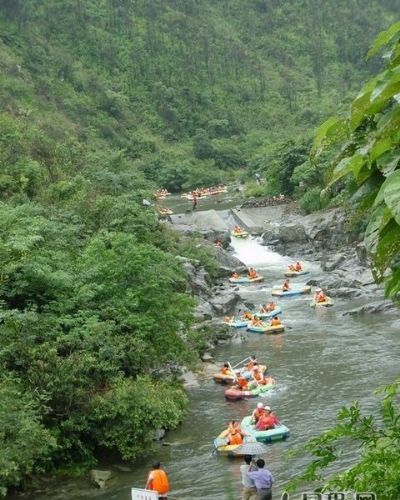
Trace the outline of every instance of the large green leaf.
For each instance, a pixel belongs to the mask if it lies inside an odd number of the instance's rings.
[[[400,293],[400,269],[397,269],[388,279],[386,283],[385,290],[386,296],[396,298]]]
[[[364,242],[368,253],[373,255],[376,253],[377,245],[378,245],[380,232],[386,225],[391,220],[392,216],[390,211],[384,203],[381,203],[380,205],[374,208],[371,214],[370,220],[365,231]]]
[[[390,210],[398,225],[400,225],[400,170],[397,170],[390,175],[387,179],[384,184],[384,191],[383,195],[386,204]],[[400,247],[399,250],[400,253]]]
[[[384,176],[387,177],[393,172],[395,171],[399,164],[400,160],[400,149],[395,149],[397,150],[388,151],[381,156],[377,161],[377,166]]]
[[[370,97],[377,84],[379,80],[379,76],[374,78],[364,86],[356,98],[351,105],[350,126],[352,130],[355,130],[366,117],[366,111],[371,104]]]
[[[369,58],[376,54],[383,46],[390,42],[395,35],[400,32],[400,21],[391,26],[388,30],[382,32],[378,35],[373,44],[369,50],[367,54],[367,58]]]
[[[339,162],[339,163],[334,169],[330,178],[329,186],[333,184],[338,180],[344,177],[350,173],[358,172],[362,166],[366,159],[360,154],[356,154],[351,157],[345,158]]]
[[[373,258],[373,262],[372,271],[376,280],[379,282],[383,280],[387,270],[398,256],[400,248],[400,227],[394,219],[391,219],[380,232],[378,243]]]
[[[372,164],[378,157],[379,157],[384,153],[390,149],[392,145],[392,141],[390,137],[389,137],[382,139],[375,142],[374,143],[370,150],[369,155],[369,159]]]
[[[315,159],[315,157],[319,155],[324,148],[338,141],[343,139],[349,135],[347,121],[342,118],[331,117],[326,121],[318,128],[314,137],[313,145],[310,153],[311,159]]]

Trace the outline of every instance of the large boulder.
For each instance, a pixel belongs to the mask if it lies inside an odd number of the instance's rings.
[[[213,297],[210,301],[210,303],[214,311],[218,315],[225,315],[230,313],[240,301],[241,299],[240,295],[234,292],[229,291],[225,291],[219,295]]]
[[[194,316],[196,320],[200,321],[211,320],[215,311],[213,309],[209,302],[200,298],[198,300],[199,304],[196,307],[194,311]]]
[[[208,297],[211,295],[211,291],[210,287],[211,281],[210,277],[201,265],[199,261],[194,259],[189,259],[185,257],[181,256],[177,256],[176,258],[180,263],[186,274],[188,284],[187,291],[199,296],[204,297]]]
[[[94,469],[90,471],[90,476],[93,483],[97,486],[102,489],[106,487],[106,483],[112,478],[113,474],[113,472],[109,470],[98,470]]]
[[[281,244],[295,243],[306,243],[308,239],[304,226],[300,223],[295,222],[291,223],[281,224],[278,229],[278,238]]]
[[[246,267],[243,262],[224,249],[220,247],[214,246],[213,250],[213,254],[218,264],[220,277],[227,277],[231,275],[234,270],[239,273],[245,272],[247,268]]]
[[[352,315],[374,314],[379,313],[396,309],[392,301],[387,300],[383,300],[364,305],[351,310],[344,313],[343,315],[349,315],[354,316]]]

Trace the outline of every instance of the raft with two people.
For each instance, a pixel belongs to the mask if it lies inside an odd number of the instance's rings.
[[[234,387],[228,388],[230,389],[225,390],[224,395],[227,400],[234,401],[258,397],[273,389],[276,384],[275,379],[269,383],[264,385],[260,384],[252,389],[245,389],[245,390]]]
[[[239,226],[235,226],[234,229],[231,230],[231,236],[238,238],[247,238],[249,234],[249,233]]]
[[[288,265],[287,271],[283,274],[287,277],[295,277],[307,274],[309,274],[309,271],[305,270],[303,264],[302,265],[299,260],[293,264]]]
[[[282,309],[276,305],[273,310],[266,312],[248,312],[249,317],[245,318],[245,314],[239,317],[231,316],[233,317],[224,317],[223,323],[233,328],[243,328],[248,327],[251,323],[252,319],[256,316],[261,319],[271,319],[277,316],[282,313]]]
[[[259,275],[257,271],[253,268],[250,268],[246,276],[241,276],[235,271],[234,271],[229,279],[230,284],[231,283],[250,283],[259,282],[264,280],[264,277]]]
[[[250,357],[245,358],[245,359],[233,366],[229,362],[224,364],[224,365],[219,372],[213,375],[213,380],[218,383],[224,384],[233,383],[238,379],[236,373],[239,372],[241,376],[248,380],[251,378],[251,373],[249,370],[247,365],[242,365],[251,359]],[[267,365],[259,365],[259,370],[264,373],[267,369]]]
[[[262,322],[261,323],[256,325],[252,325],[251,323],[247,326],[247,330],[251,332],[267,334],[272,334],[283,333],[285,330],[285,326],[282,324],[273,325]]]

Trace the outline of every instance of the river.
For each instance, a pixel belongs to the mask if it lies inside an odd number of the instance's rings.
[[[285,441],[271,444],[266,458],[268,467],[276,478],[274,498],[278,498],[287,481],[303,470],[309,459],[305,456],[289,459],[286,453],[334,424],[337,411],[357,399],[365,410],[372,412],[376,409],[377,399],[372,393],[377,386],[393,381],[399,374],[400,346],[398,340],[398,316],[386,313],[368,316],[342,316],[343,312],[365,303],[366,299],[336,299],[334,307],[315,310],[309,307],[309,295],[283,299],[279,302],[283,310],[282,320],[289,327],[283,335],[269,336],[243,332],[244,341],[220,346],[215,352],[216,363],[220,364],[229,359],[233,364],[253,353],[270,367],[270,372],[278,382],[277,388],[262,400],[272,406],[281,421],[290,428],[291,436]],[[240,419],[251,412],[258,400],[227,402],[223,394],[225,387],[215,384],[210,377],[214,369],[206,364],[204,372],[200,377],[199,385],[189,390],[190,405],[187,418],[181,427],[165,436],[170,446],[159,446],[153,456],[134,464],[132,472],[120,473],[107,490],[94,490],[86,479],[71,479],[49,488],[45,494],[29,495],[33,500],[90,499],[129,500],[131,486],[143,487],[149,467],[155,459],[160,460],[169,474],[172,485],[171,497],[178,499],[226,500],[240,498],[240,459],[233,460],[212,455],[212,439],[222,430],[229,419]],[[240,293],[245,299],[257,305],[269,299],[272,285],[282,282],[283,270],[291,260],[261,246],[255,239],[233,241],[235,254],[248,265],[254,265],[265,278],[265,283],[240,287]],[[310,262],[311,277],[318,279],[322,272],[318,265]]]

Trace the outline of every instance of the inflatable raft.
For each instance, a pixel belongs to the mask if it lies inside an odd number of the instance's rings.
[[[275,288],[271,291],[273,296],[286,297],[299,295],[306,294],[311,292],[311,287],[309,286],[303,286],[305,287],[300,287],[298,288],[294,287],[287,291],[283,291],[281,287],[277,288]]]
[[[304,270],[300,271],[295,271],[289,270],[284,273],[284,275],[287,277],[295,277],[304,275],[309,274],[309,271]]]
[[[243,399],[257,397],[265,393],[274,388],[275,383],[271,383],[266,385],[261,385],[261,384],[257,387],[251,390],[241,390],[234,388],[227,389],[224,394],[227,400],[236,401]]]
[[[255,278],[250,278],[246,276],[242,276],[244,277],[234,278],[229,278],[229,281],[232,283],[240,283],[238,284],[247,283],[255,283],[260,282],[264,280],[264,277],[262,276],[258,276]]]
[[[256,316],[261,319],[265,319],[272,318],[282,313],[282,309],[279,307],[274,307],[276,308],[272,311],[265,313],[258,312],[254,313],[251,313],[255,316]]]
[[[263,323],[262,325],[258,326],[254,326],[250,324],[247,328],[248,331],[259,333],[272,334],[283,333],[285,329],[284,325],[279,325],[273,326]]]
[[[244,238],[248,237],[249,233],[245,231],[238,232],[232,231],[231,230],[231,234],[233,237],[240,238]]]
[[[286,439],[289,435],[290,431],[286,426],[282,424],[272,429],[264,431],[259,431],[255,430],[251,422],[253,417],[247,416],[242,420],[241,425],[242,430],[247,433],[252,437],[254,437],[257,441],[266,443]]]
[[[333,306],[334,302],[330,297],[326,297],[326,300],[322,302],[317,302],[317,304],[314,300],[310,303],[310,307],[328,307]]]
[[[214,439],[213,443],[216,451],[223,456],[236,457],[240,457],[245,455],[246,453],[240,454],[242,453],[232,453],[239,447],[243,445],[232,445],[226,444],[226,437],[223,438],[224,430],[218,437]],[[244,436],[244,443],[247,443],[256,441],[255,437],[248,436]]]
[[[225,375],[220,372],[213,374],[213,379],[215,382],[223,384],[234,383],[235,379],[234,373],[230,372],[229,375]],[[247,367],[244,367],[240,368],[234,369],[236,372],[236,370],[240,371],[243,377],[247,379],[251,379],[251,375],[250,373],[247,369]],[[266,365],[259,365],[259,369],[264,373],[267,369]]]
[[[224,325],[225,324],[233,328],[240,328],[247,327],[249,324],[251,320],[245,320],[241,318],[234,318],[234,320],[232,321],[224,321]]]

